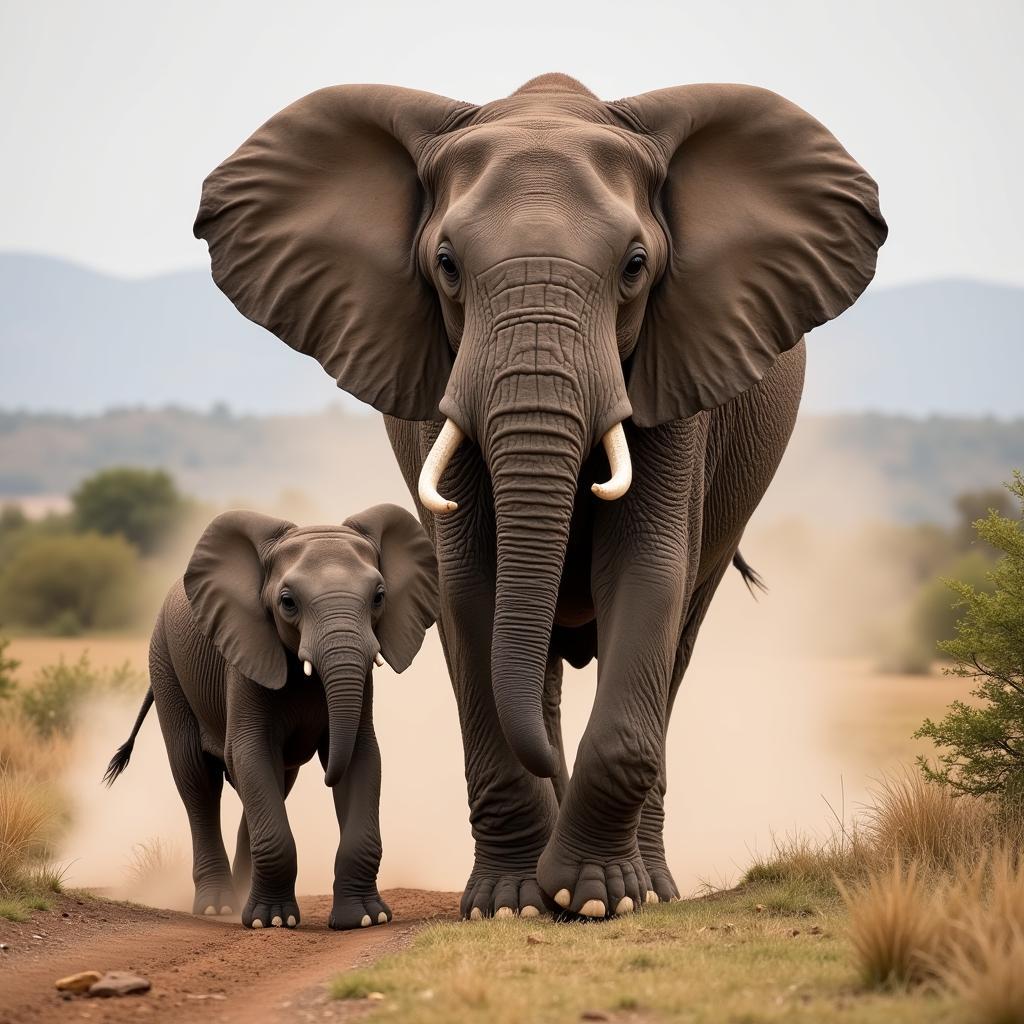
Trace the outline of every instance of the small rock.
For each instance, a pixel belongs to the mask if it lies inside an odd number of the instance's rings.
[[[593,1010],[589,1010],[581,1012],[580,1020],[585,1021],[608,1021],[611,1019],[608,1014],[601,1011]]]
[[[767,909],[764,904],[758,903],[755,907],[755,912],[760,913],[764,913]]]
[[[532,945],[539,945],[548,944],[546,939],[539,933],[533,932],[527,934],[526,939],[527,944]]]
[[[225,994],[221,993],[206,993],[204,994],[187,994],[185,998],[192,1000],[208,1000],[223,1001],[227,998]],[[290,1006],[290,1003],[285,1003],[280,1006],[285,1009]]]
[[[799,936],[801,934],[800,929],[795,928],[791,930],[790,935],[793,937]]]
[[[5,943],[0,943],[0,952],[7,952],[10,948],[9,944]]]
[[[367,994],[366,999],[373,1001],[381,1001],[386,998],[383,992],[376,991],[372,991]]]
[[[807,932],[811,935],[821,935],[825,933],[822,927],[817,925],[813,925]]]
[[[32,939],[41,941],[44,937],[44,935],[40,934],[32,934]]]
[[[61,918],[68,918],[72,915],[67,911],[63,911],[61,916],[63,917]]]
[[[132,994],[141,994],[149,991],[151,987],[150,981],[140,976],[121,971],[109,971],[102,978],[90,987],[89,994],[94,997],[103,997],[122,996]]]
[[[85,993],[103,976],[96,970],[87,970],[56,980],[55,985],[57,990],[61,992],[76,993]]]

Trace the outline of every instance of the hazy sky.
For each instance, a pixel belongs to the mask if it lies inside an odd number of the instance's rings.
[[[1022,129],[1024,3],[876,0],[669,3],[649,0],[518,0],[514,3],[281,0],[154,2],[150,0],[3,0],[0,9],[0,74],[2,131],[0,247],[55,254],[125,276],[206,264],[204,245],[190,236],[202,177],[274,111],[315,88],[341,82],[386,81],[480,102],[508,93],[534,74],[557,69],[576,76],[607,99],[689,81],[739,81],[769,87],[796,101],[824,122],[878,180],[891,234],[880,261],[880,284],[959,274],[1024,284],[1019,181],[1024,160]]]

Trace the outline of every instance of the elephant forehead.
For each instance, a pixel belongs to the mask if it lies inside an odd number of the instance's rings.
[[[503,123],[476,128],[451,143],[434,221],[436,233],[455,242],[469,272],[478,272],[505,259],[534,254],[561,256],[597,270],[621,258],[623,247],[639,234],[649,218],[650,170],[638,156],[638,151],[617,129],[573,123],[514,125]]]
[[[310,575],[330,570],[341,570],[348,573],[361,572],[376,568],[378,557],[376,549],[370,540],[355,530],[339,526],[307,527],[292,531],[278,544],[273,553],[272,564],[275,571]]]

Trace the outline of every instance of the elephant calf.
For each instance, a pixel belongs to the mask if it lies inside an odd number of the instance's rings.
[[[199,540],[184,576],[170,590],[158,618],[150,645],[150,686],[129,739],[113,757],[104,776],[109,786],[127,765],[142,721],[155,701],[175,783],[187,811],[193,842],[194,914],[236,913],[240,894],[250,891],[240,916],[245,927],[296,926],[301,918],[295,896],[296,852],[283,804],[302,764],[319,754],[343,834],[337,855],[330,928],[346,929],[388,922],[392,914],[379,895],[376,882],[381,854],[379,826],[380,757],[372,722],[372,666],[383,657],[397,673],[408,667],[437,614],[438,584],[433,546],[415,518],[395,505],[376,505],[336,526],[298,527],[289,522],[250,511],[230,511],[215,518]],[[229,865],[220,828],[220,797],[225,776],[239,793],[243,806],[233,870]]]

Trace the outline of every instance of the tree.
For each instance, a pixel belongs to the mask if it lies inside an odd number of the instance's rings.
[[[109,629],[122,627],[130,623],[135,612],[139,570],[137,551],[123,537],[106,537],[94,533],[31,537],[0,573],[0,619],[27,627],[65,634],[74,634],[86,629]]]
[[[991,591],[980,590],[969,583],[949,581],[964,612],[956,625],[956,636],[938,645],[954,662],[946,673],[973,681],[973,704],[954,700],[941,722],[926,720],[914,736],[931,739],[939,749],[934,765],[924,757],[917,758],[926,778],[967,794],[980,795],[993,794],[1024,801],[1024,519],[1009,517],[994,509],[974,524],[978,535],[1002,554],[988,574]],[[1024,517],[1024,475],[1017,471],[1007,489],[1018,499]]]
[[[170,532],[181,520],[186,510],[186,504],[169,475],[162,471],[152,471],[134,468],[116,468],[101,472],[85,480],[72,495],[73,513],[76,528],[83,532],[93,531],[106,535],[121,535],[134,545],[144,554],[149,554],[159,547]]]

